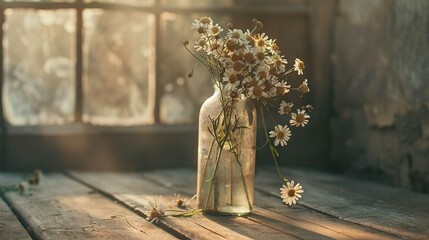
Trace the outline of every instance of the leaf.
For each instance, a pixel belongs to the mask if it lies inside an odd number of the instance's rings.
[[[274,154],[278,157],[280,156],[278,151],[275,147],[271,146],[271,149]]]

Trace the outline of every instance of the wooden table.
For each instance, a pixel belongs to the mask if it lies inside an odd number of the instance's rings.
[[[212,216],[199,214],[187,218],[165,217],[155,225],[146,220],[148,201],[156,200],[166,208],[173,208],[174,192],[190,199],[195,193],[195,172],[189,169],[171,169],[136,173],[99,173],[73,172],[45,174],[40,185],[31,187],[23,193],[15,191],[5,192],[0,200],[0,239],[155,239],[348,239],[429,239],[429,195],[418,194],[399,189],[307,170],[284,170],[285,175],[302,183],[305,191],[299,204],[291,207],[284,205],[279,197],[279,184],[273,169],[257,169],[254,212],[243,217]],[[14,184],[21,178],[21,174],[0,173],[0,185]]]

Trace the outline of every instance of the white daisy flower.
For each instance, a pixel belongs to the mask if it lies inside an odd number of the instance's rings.
[[[310,116],[305,113],[305,110],[301,110],[299,109],[298,108],[297,113],[291,113],[292,117],[291,121],[290,119],[290,124],[293,126],[299,127],[300,126],[304,127],[307,123],[308,124]]]
[[[276,86],[276,94],[280,96],[281,96],[289,92],[291,86],[289,85],[284,81],[282,81],[278,82],[275,86]]]
[[[275,71],[279,74],[285,72],[286,68],[285,65],[287,64],[287,60],[283,57],[285,56],[275,55],[274,55],[272,59],[273,61],[272,63],[277,71]]]
[[[243,32],[243,31],[238,29],[228,30],[227,36],[228,38],[233,39],[240,45],[248,43],[247,42],[246,37]]]
[[[289,205],[296,204],[297,201],[302,197],[301,194],[305,191],[301,188],[303,187],[298,183],[295,185],[294,186],[294,181],[290,181],[292,182],[288,182],[281,188],[280,189],[281,198],[282,198],[284,203]]]
[[[256,35],[255,40],[255,45],[260,48],[265,49],[269,47],[270,47],[270,43],[268,39],[268,36],[265,35],[265,33],[261,33],[261,34]]]
[[[259,85],[253,86],[249,88],[248,97],[255,99],[258,99],[262,97],[269,97],[268,93],[265,90],[265,85],[264,87],[260,81],[258,84]]]
[[[280,54],[280,50],[276,42],[276,39],[275,39],[271,41],[271,44],[270,49],[273,55],[274,54],[278,54],[278,55]]]
[[[207,48],[207,41],[203,38],[201,38],[197,41],[195,41],[195,46],[193,47],[197,50],[195,51],[206,50]]]
[[[302,75],[303,73],[303,69],[305,68],[304,63],[303,61],[297,58],[295,60],[294,67],[294,71],[297,71],[298,73],[298,75]]]
[[[244,33],[244,35],[248,43],[251,47],[254,47],[255,45],[255,39],[253,38],[251,33],[249,29],[247,29]]]
[[[278,125],[274,127],[274,131],[270,131],[269,133],[271,138],[272,137],[275,138],[274,142],[274,146],[278,146],[280,144],[281,146],[285,146],[287,145],[287,141],[290,139],[291,133],[290,129],[289,129],[286,124],[285,126]]]
[[[217,24],[209,26],[209,29],[208,29],[211,36],[215,36],[221,33],[224,30]]]
[[[283,100],[280,104],[279,111],[277,112],[281,115],[287,114],[292,110],[293,104],[294,103],[287,103]]]
[[[269,75],[269,80],[265,82],[265,91],[268,93],[269,97],[273,97],[277,96],[277,88],[276,86],[279,82],[277,77],[272,75]]]
[[[305,79],[302,84],[298,87],[298,91],[302,93],[303,94],[310,92],[310,90],[308,86],[308,81],[309,80]]]
[[[225,72],[225,76],[223,78],[223,82],[225,82],[226,83],[225,88],[227,90],[235,90],[239,84],[240,82],[239,76],[237,73],[230,69],[229,69]]]

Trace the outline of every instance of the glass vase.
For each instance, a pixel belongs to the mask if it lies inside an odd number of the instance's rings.
[[[197,189],[197,196],[198,208],[202,209],[204,213],[218,214],[223,215],[244,215],[251,212],[253,205],[254,181],[256,149],[256,135],[257,121],[256,110],[251,100],[239,97],[232,98],[224,94],[216,87],[214,94],[204,102],[200,110],[199,121],[198,166]]]

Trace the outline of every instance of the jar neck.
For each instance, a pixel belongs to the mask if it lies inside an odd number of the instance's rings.
[[[221,96],[223,96],[224,99],[233,99],[235,101],[243,100],[247,99],[241,94],[237,94],[239,95],[232,97],[231,95],[231,91],[224,89],[221,90],[218,86],[214,86],[214,91],[213,96],[215,96],[219,98],[221,98]],[[222,92],[222,95],[221,94]]]

